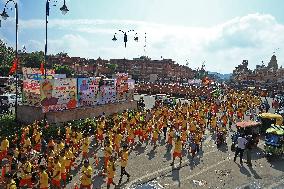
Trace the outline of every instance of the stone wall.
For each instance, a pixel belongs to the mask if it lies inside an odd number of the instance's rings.
[[[46,113],[46,116],[49,123],[59,123],[68,121],[72,120],[76,120],[95,117],[102,115],[103,112],[105,112],[105,115],[110,115],[114,113],[119,113],[124,111],[125,110],[136,110],[137,108],[137,101],[130,101],[128,102],[123,102],[112,104],[103,105],[95,107],[90,107],[78,108],[71,110],[67,110],[56,112],[50,112]],[[36,107],[21,105],[22,106],[18,106],[18,121],[22,123],[28,124],[32,123],[36,120],[43,120],[44,116],[40,107]]]

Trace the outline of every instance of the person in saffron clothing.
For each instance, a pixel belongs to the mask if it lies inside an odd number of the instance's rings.
[[[173,160],[171,164],[171,166],[174,166],[174,161],[176,158],[177,157],[181,158],[180,159],[180,165],[181,167],[182,157],[182,153],[181,155],[182,147],[182,143],[179,136],[177,136],[177,138],[175,142],[175,146],[173,156]]]
[[[43,106],[47,106],[56,105],[58,102],[58,98],[53,97],[52,95],[53,87],[52,83],[48,80],[46,80],[42,83],[41,88],[41,89],[45,97],[41,102],[42,107]]]
[[[77,103],[76,96],[75,92],[74,91],[70,91],[69,95],[70,97],[70,99],[68,103],[67,102],[67,107],[68,109],[72,109],[76,108]]]
[[[60,180],[61,182],[61,164],[59,163],[59,159],[57,155],[54,160],[55,160],[54,163],[53,173],[52,180],[52,185],[54,189],[60,189],[61,187]]]
[[[84,166],[82,168],[82,173],[81,182],[80,189],[91,189],[92,181],[92,172],[93,172],[92,168],[89,163],[89,161],[90,160],[86,159],[84,161]]]
[[[46,171],[46,168],[42,165],[41,164],[39,168],[40,174],[40,178],[39,183],[40,185],[40,189],[49,189],[48,179],[49,179],[48,175]]]

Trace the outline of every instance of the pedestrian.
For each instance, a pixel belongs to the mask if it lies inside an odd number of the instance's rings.
[[[61,187],[61,164],[59,163],[59,159],[57,155],[54,159],[54,163],[53,172],[51,183],[52,181],[52,188],[55,189],[60,189]]]
[[[114,182],[115,170],[116,170],[115,167],[115,161],[112,155],[111,157],[110,155],[109,160],[107,166],[107,189],[109,189],[111,184],[115,186],[115,187],[117,186]]]
[[[39,167],[39,171],[40,179],[39,181],[40,189],[49,189],[49,185],[48,183],[49,177],[46,171],[46,167],[44,165],[40,165]]]
[[[14,181],[11,173],[6,173],[5,176],[6,184],[6,188],[9,189],[17,189],[16,182]]]
[[[166,141],[167,131],[167,123],[166,123],[164,124],[163,125],[163,132],[164,138]]]
[[[125,144],[123,145],[123,149],[120,153],[121,163],[121,173],[119,183],[123,182],[122,181],[123,176],[125,175],[127,176],[127,180],[128,182],[130,178],[130,174],[125,171],[127,170],[125,170],[127,165],[129,154],[129,152],[127,144]]]
[[[88,135],[86,134],[85,134],[83,139],[82,148],[82,159],[88,159],[89,148],[90,144],[90,139]]]
[[[179,157],[180,159],[180,166],[181,168],[182,156],[181,152],[182,150],[182,143],[180,139],[180,136],[177,136],[177,138],[175,142],[175,146],[173,154],[173,160],[171,164],[171,166],[174,166],[174,161],[176,157]]]
[[[66,171],[66,163],[67,161],[65,156],[65,152],[63,151],[62,151],[61,150],[59,158],[59,162],[61,165],[61,180],[63,183],[63,189],[66,185],[67,176]]]
[[[105,141],[104,152],[104,169],[106,173],[107,169],[107,166],[110,158],[113,152],[113,148],[110,142],[111,141]]]
[[[80,189],[91,189],[92,181],[92,172],[93,172],[92,168],[89,163],[89,161],[90,160],[86,159],[84,161],[84,166],[82,168],[82,173],[81,182]]]
[[[244,151],[246,147],[247,141],[245,137],[244,138],[244,134],[242,134],[242,135],[238,137],[237,142],[237,146],[235,154],[234,161],[235,162],[238,155],[239,153],[240,155],[240,161],[241,165],[243,162],[242,160]]]
[[[32,165],[28,160],[26,156],[24,156],[22,160],[23,162],[21,163],[23,163],[21,167],[19,168],[22,169],[22,173],[21,178],[19,185],[21,187],[29,186],[27,187],[31,188],[33,187],[33,186],[31,178],[32,179],[31,171],[32,173]]]

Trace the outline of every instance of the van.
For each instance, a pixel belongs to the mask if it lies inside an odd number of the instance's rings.
[[[11,107],[14,107],[16,102],[16,94],[3,94],[5,95],[0,95],[0,99],[3,99],[4,100],[4,104],[9,103],[7,104]],[[18,105],[22,103],[22,100],[21,95],[18,94]],[[6,102],[7,101],[9,102]]]

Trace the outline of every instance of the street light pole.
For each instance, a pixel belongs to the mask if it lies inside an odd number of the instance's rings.
[[[15,121],[17,121],[17,117],[18,103],[18,71],[17,73],[18,69],[18,6],[17,2],[16,2],[13,0],[8,0],[5,5],[4,8],[3,12],[1,14],[1,18],[2,16],[3,20],[6,20],[9,16],[6,11],[7,5],[9,2],[13,2],[15,7],[13,8],[15,8],[16,18],[16,38],[15,53],[15,57],[17,62],[17,66],[15,71],[16,77],[16,91],[15,108]]]
[[[47,32],[48,28],[48,19],[50,7],[50,0],[46,0],[46,13],[45,32],[46,36],[45,34],[45,52],[44,56],[45,62],[45,80],[47,76],[47,49],[48,45],[47,41],[48,33],[47,34],[48,30]],[[64,4],[63,5],[60,9],[61,10],[63,15],[64,15],[69,11],[66,5],[66,4],[65,0],[64,0]]]
[[[45,31],[45,51],[44,55],[45,65],[44,63],[45,71],[44,78],[47,79],[47,52],[48,44],[47,40],[48,34],[48,19],[50,7],[50,0],[46,0],[46,14]],[[63,5],[60,9],[61,10],[63,15],[64,15],[69,11],[66,5],[66,4],[65,0],[64,0],[64,4]],[[46,112],[44,115],[44,122],[46,125]]]
[[[124,36],[124,38],[125,48],[126,48],[128,40],[128,36],[127,33],[132,32],[134,32],[134,30],[130,30],[126,32],[122,30],[119,30],[119,32],[122,32]],[[113,39],[111,40],[116,41],[117,41],[116,35],[118,34],[116,33],[115,32]],[[137,43],[138,41],[138,37],[136,32],[134,39]]]
[[[46,18],[45,27],[46,25],[45,30],[45,35],[46,33],[45,38],[45,51],[44,55],[45,65],[44,63],[45,67],[44,65],[45,69],[44,71],[45,73],[44,77],[46,80],[47,74],[47,34],[48,36],[47,29],[48,24],[49,8],[49,0],[47,0],[46,3]]]

